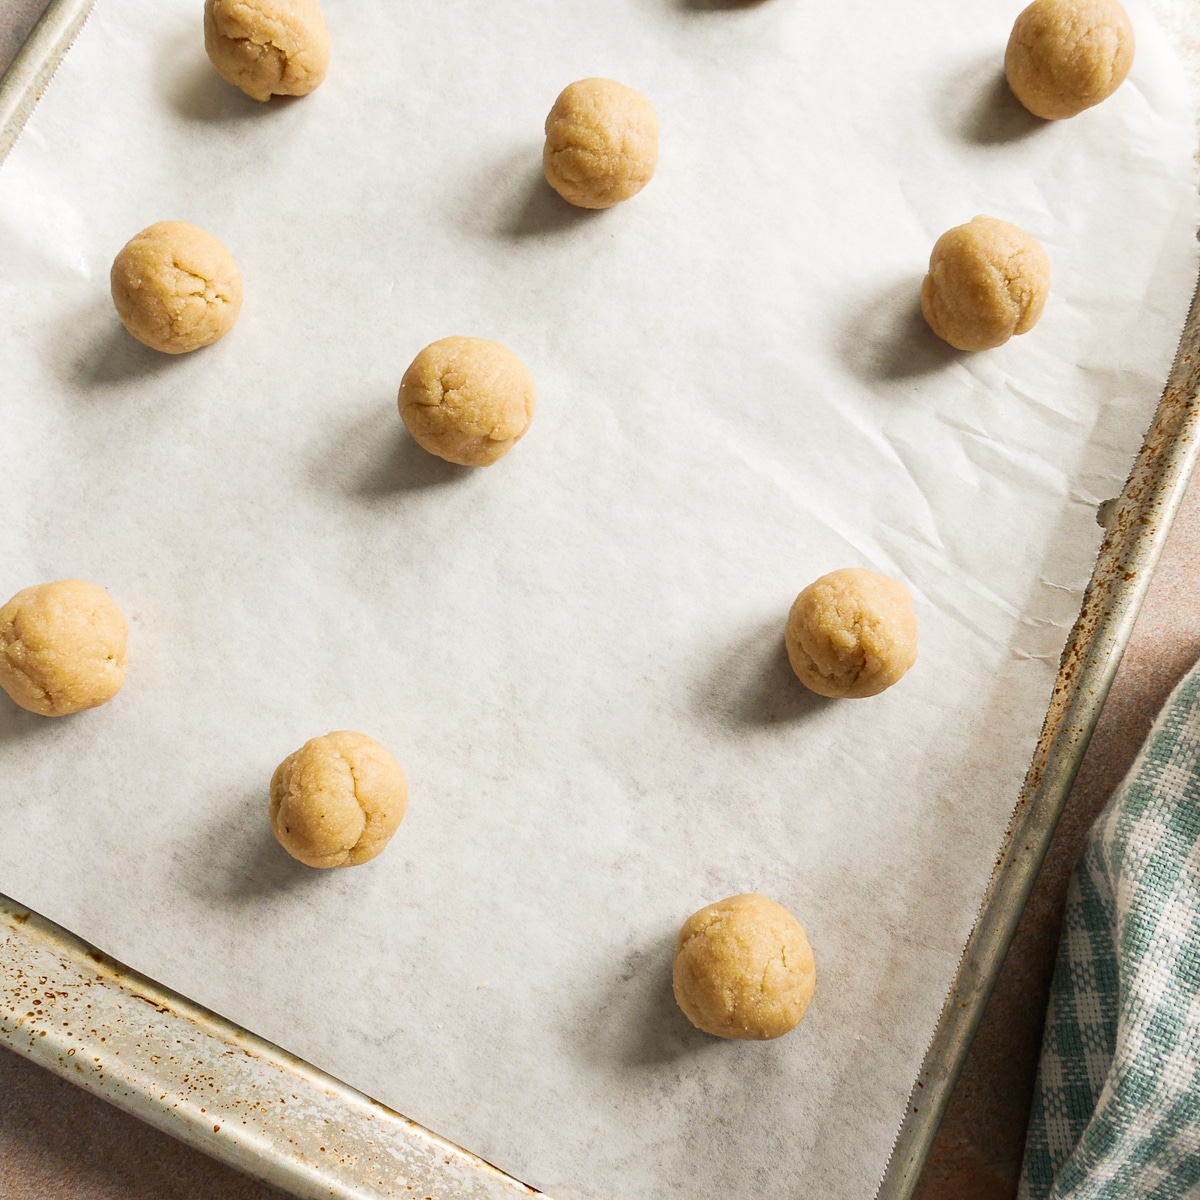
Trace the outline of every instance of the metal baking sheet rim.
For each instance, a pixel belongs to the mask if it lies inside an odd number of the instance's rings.
[[[427,1200],[488,1200],[541,1194],[318,1069],[110,959],[72,934],[0,894],[0,1043],[199,1149],[296,1196],[306,1198],[423,1197]],[[906,1200],[911,1196],[1087,746],[1196,462],[1200,419],[1200,294],[1198,287],[1168,383],[1122,494],[1106,508],[1105,538],[1076,623],[1067,641],[1043,730],[974,926],[915,1086],[876,1200]],[[92,9],[94,0],[53,0],[0,83],[0,164]]]

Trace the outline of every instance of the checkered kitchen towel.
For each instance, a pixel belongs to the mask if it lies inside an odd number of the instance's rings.
[[[1135,763],[1090,833],[1072,879],[1050,1003],[1019,1194],[1020,1200],[1174,1200],[1200,1184],[1200,665],[1179,685],[1160,715]]]

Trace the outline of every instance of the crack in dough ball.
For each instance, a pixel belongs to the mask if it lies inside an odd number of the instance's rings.
[[[908,591],[900,582],[864,569],[846,567],[823,576],[800,592],[791,608],[784,633],[788,659],[797,677],[812,691],[830,698],[861,698],[877,695],[898,681],[917,660],[918,626]]]
[[[61,716],[102,705],[114,697],[125,682],[128,660],[126,621],[116,604],[100,587],[83,580],[71,579],[32,586],[17,593],[0,610],[0,686],[20,707],[44,716]]]
[[[535,383],[526,367],[512,352],[499,343],[480,338],[448,337],[430,344],[419,353],[402,377],[398,399],[400,414],[412,437],[426,450],[450,462],[468,466],[489,465],[505,455],[526,432],[533,417],[536,401]]]
[[[650,102],[637,90],[608,79],[590,78],[569,84],[557,99],[546,120],[543,165],[545,177],[557,193],[573,205],[590,209],[606,209],[639,193],[653,177],[658,157],[658,118]]]
[[[699,910],[684,923],[678,936],[673,967],[673,987],[677,1003],[694,1026],[716,1037],[767,1041],[791,1031],[804,1016],[814,992],[816,976],[813,954],[803,927],[784,907],[759,893],[733,896]]]
[[[110,276],[113,302],[120,319],[132,336],[151,348],[169,354],[183,354],[216,342],[232,328],[241,309],[243,294],[240,273],[230,251],[204,230],[185,222],[165,221],[151,225],[133,237],[115,257]]]
[[[1118,0],[1035,0],[1017,17],[1005,53],[1005,73],[1013,93],[1032,114],[1049,120],[1070,118],[1106,99],[1114,93],[1128,76],[1134,59],[1135,35],[1128,15]]]
[[[330,42],[318,0],[205,0],[204,33],[206,53],[222,78],[257,100],[266,102],[273,95],[305,95],[316,89],[326,77],[330,54]]]
[[[936,335],[960,351],[980,351],[1000,347],[1013,336],[1026,333],[1035,326],[1043,313],[1049,292],[1051,268],[1047,254],[1037,240],[1014,224],[981,214],[968,223],[945,232],[935,244],[921,291],[921,308],[926,321]]]
[[[275,769],[270,785],[269,819],[277,840],[291,856],[311,867],[328,868],[357,865],[375,858],[386,846],[403,819],[407,804],[407,783],[401,767],[388,751],[365,734],[349,731],[338,731],[309,740]]]

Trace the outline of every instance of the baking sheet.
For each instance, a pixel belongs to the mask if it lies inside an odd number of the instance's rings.
[[[0,536],[0,590],[71,574],[103,582],[131,617],[134,663],[127,689],[109,708],[53,724],[0,708],[7,794],[0,887],[133,965],[287,1047],[536,1185],[561,1196],[714,1196],[753,1180],[765,1193],[873,1191],[1007,820],[1096,544],[1093,502],[1118,490],[1167,368],[1195,273],[1194,132],[1178,67],[1140,6],[1135,76],[1113,101],[1073,122],[1041,127],[1006,100],[995,67],[1012,15],[1000,5],[906,4],[882,16],[862,2],[819,14],[784,2],[729,12],[653,2],[525,4],[486,18],[459,4],[419,13],[327,7],[336,65],[317,96],[260,108],[210,75],[191,4],[102,3],[0,176],[5,437],[0,447],[10,518]],[[814,1006],[798,1033],[769,1046],[718,1045],[691,1030],[669,998],[669,956],[677,924],[700,904],[751,887],[786,902],[809,927],[821,972]],[[263,792],[272,767],[308,735],[361,727],[397,752],[412,781],[411,812],[387,855],[357,871],[318,875],[293,864],[269,839]],[[906,579],[923,622],[920,665],[886,697],[837,705],[808,698],[789,678],[778,634],[793,593],[816,574],[854,562]],[[497,467],[473,474],[429,460],[404,439],[393,406],[398,375],[421,344],[452,331],[499,337],[519,352],[538,378],[542,402],[529,437]],[[1011,218],[1041,238],[1056,267],[1051,306],[1037,331],[988,356],[959,357],[929,337],[914,314],[915,285],[936,234],[979,210]],[[168,361],[128,341],[107,303],[107,264],[131,232],[164,216],[196,220],[231,246],[246,276],[247,304],[235,334],[208,352]],[[563,82],[595,72],[627,80],[653,96],[664,126],[662,167],[642,197],[606,215],[568,211],[538,182],[539,121]]]

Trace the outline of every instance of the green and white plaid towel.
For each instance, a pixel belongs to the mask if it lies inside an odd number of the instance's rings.
[[[1071,881],[1019,1191],[1021,1200],[1177,1200],[1200,1182],[1200,667],[1194,668],[1171,696],[1132,768],[1091,831]]]

